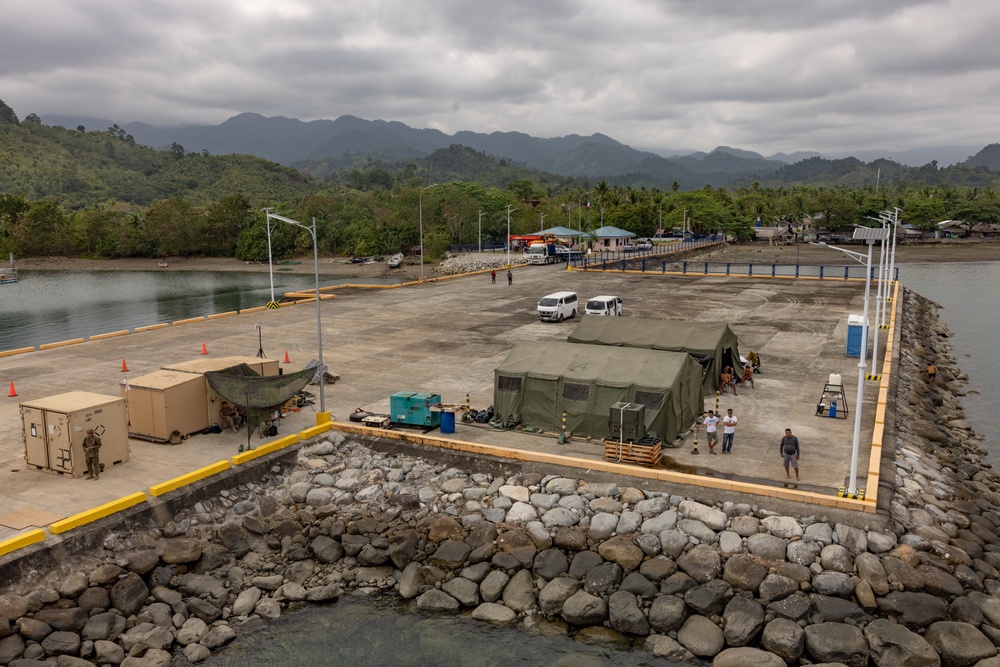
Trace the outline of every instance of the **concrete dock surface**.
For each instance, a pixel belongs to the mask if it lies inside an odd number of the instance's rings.
[[[732,408],[739,421],[732,454],[710,456],[702,428],[696,455],[691,436],[675,448],[664,448],[665,466],[692,471],[703,479],[732,479],[835,496],[850,474],[859,359],[845,356],[848,315],[863,313],[864,283],[859,281],[585,272],[550,266],[515,267],[513,285],[491,282],[488,273],[389,289],[340,289],[322,305],[324,361],[341,379],[325,387],[326,407],[336,421],[346,422],[356,408],[388,414],[390,395],[400,391],[438,392],[446,404],[463,404],[468,394],[472,408],[483,409],[493,404],[493,372],[518,340],[564,340],[579,320],[543,324],[535,314],[539,297],[558,290],[577,291],[582,305],[587,297],[606,293],[623,297],[625,317],[726,322],[737,335],[742,355],[755,350],[763,360],[755,387],[720,396],[721,411]],[[312,303],[207,320],[0,358],[0,383],[14,382],[18,396],[0,399],[0,540],[116,499],[235,455],[246,433],[198,434],[174,446],[131,439],[131,461],[107,469],[97,482],[30,469],[25,462],[20,403],[79,389],[118,397],[120,380],[200,357],[203,345],[209,356],[255,356],[259,346],[256,325],[261,325],[262,347],[268,359],[291,360],[282,367],[296,371],[317,356],[316,307]],[[458,422],[452,439],[603,461],[604,442],[574,438],[560,445],[556,433],[532,434]],[[830,374],[841,374],[849,403],[847,419],[816,417],[816,405]],[[865,388],[857,486],[864,489],[879,383],[868,381]],[[786,479],[777,445],[786,427],[791,428],[802,444],[801,482]],[[282,419],[279,437],[315,425],[319,387],[311,385],[317,404]],[[716,395],[706,396],[705,410],[716,408]],[[130,372],[120,371],[123,358]],[[885,331],[878,347],[885,349]]]

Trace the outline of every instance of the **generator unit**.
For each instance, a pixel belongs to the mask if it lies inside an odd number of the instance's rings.
[[[646,436],[645,419],[645,405],[625,402],[617,402],[611,406],[609,418],[609,440],[629,442],[638,442]]]
[[[440,425],[440,412],[431,411],[431,407],[441,404],[441,394],[422,393],[402,391],[390,396],[390,418],[393,423],[405,425],[425,427],[436,427]]]

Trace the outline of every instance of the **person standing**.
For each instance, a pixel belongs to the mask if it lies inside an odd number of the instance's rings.
[[[706,437],[709,449],[710,455],[717,455],[714,449],[718,441],[717,426],[719,422],[719,418],[715,414],[713,410],[709,410],[708,415],[703,422],[706,428]]]
[[[937,372],[936,366],[932,363],[926,367],[926,372],[928,379],[928,384],[934,385],[935,383]]]
[[[800,445],[797,437],[793,435],[791,429],[785,428],[785,434],[781,440],[779,448],[783,458],[783,464],[786,474],[786,478],[790,477],[789,467],[791,466],[794,470],[796,475],[796,479],[800,480],[799,471]]]
[[[512,285],[513,278],[511,269],[508,269],[507,274],[508,286]]]
[[[724,428],[722,443],[722,448],[723,454],[727,454],[731,453],[735,431],[738,420],[733,414],[733,410],[728,408],[727,414],[722,420]]]
[[[88,472],[87,479],[99,479],[100,468],[99,451],[102,445],[101,438],[95,434],[94,429],[87,429],[87,434],[83,441],[82,445],[85,456],[85,460]]]
[[[496,280],[496,272],[495,270],[491,270],[491,284],[495,284]]]

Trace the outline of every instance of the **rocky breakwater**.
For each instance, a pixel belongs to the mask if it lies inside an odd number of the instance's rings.
[[[908,293],[897,395],[895,475],[889,514],[858,525],[831,520],[818,509],[792,517],[749,502],[707,504],[667,492],[524,471],[500,476],[437,464],[414,455],[381,452],[336,433],[305,446],[289,475],[234,488],[145,531],[107,535],[102,553],[85,554],[94,564],[53,575],[49,585],[0,595],[0,665],[108,664],[129,667],[200,661],[231,640],[298,606],[335,600],[340,595],[399,594],[425,613],[463,613],[478,621],[571,633],[586,640],[628,643],[669,659],[710,659],[718,666],[791,664],[1000,666],[1000,483],[978,460],[982,451],[957,402],[963,388],[934,305]],[[928,388],[920,373],[930,360],[939,366],[939,384]]]
[[[507,254],[502,253],[467,253],[455,255],[451,255],[444,261],[434,268],[434,272],[446,275],[456,275],[506,268]],[[519,252],[512,255],[512,262],[516,264],[523,261],[523,254]]]

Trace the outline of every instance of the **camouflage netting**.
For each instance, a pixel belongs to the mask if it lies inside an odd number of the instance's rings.
[[[247,413],[248,442],[251,433],[277,409],[299,393],[307,385],[316,373],[316,368],[308,368],[292,373],[263,377],[246,364],[240,365],[218,371],[205,373],[206,378],[213,389],[222,397],[234,405],[246,407]]]

